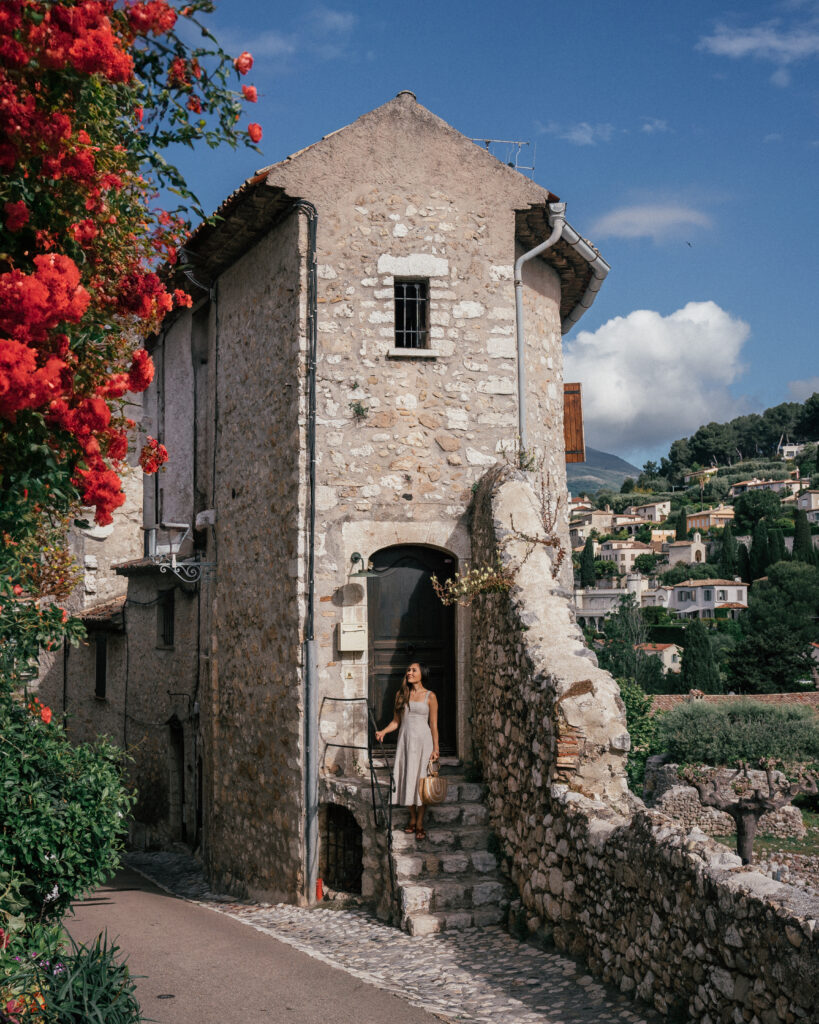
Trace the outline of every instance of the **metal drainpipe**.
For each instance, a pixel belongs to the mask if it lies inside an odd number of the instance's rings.
[[[524,453],[527,448],[526,423],[526,389],[525,344],[522,270],[524,264],[552,246],[560,239],[565,223],[565,203],[549,204],[550,218],[553,229],[547,240],[525,253],[516,260],[514,267],[514,282],[515,292],[518,384],[519,424],[518,429],[520,454]]]
[[[308,534],[307,593],[304,635],[304,674],[305,824],[305,894],[308,904],[315,903],[318,872],[318,687],[317,648],[314,623],[315,588],[316,472],[316,369],[317,347],[317,287],[316,244],[318,212],[310,201],[300,200],[295,203],[296,210],[306,214],[308,229],[307,276],[308,405],[307,424],[309,512]]]

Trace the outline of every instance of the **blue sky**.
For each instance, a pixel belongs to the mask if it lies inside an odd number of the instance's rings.
[[[596,244],[613,268],[593,308],[564,340],[568,378],[583,381],[587,443],[641,463],[708,420],[723,420],[819,390],[816,337],[819,318],[817,164],[819,160],[819,0],[724,4],[710,0],[675,4],[646,0],[518,1],[515,5],[459,0],[340,4],[221,0],[210,23],[227,50],[253,52],[256,64],[244,81],[257,85],[261,98],[248,117],[263,124],[262,157],[246,151],[188,158],[181,164],[206,207],[213,208],[257,168],[283,158],[409,88],[423,104],[468,136],[529,140],[536,146],[534,179],[566,200],[569,223]]]

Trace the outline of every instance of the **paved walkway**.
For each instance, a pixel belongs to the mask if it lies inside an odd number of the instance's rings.
[[[519,942],[500,929],[490,928],[447,933],[428,938],[413,938],[379,922],[364,908],[333,909],[329,904],[307,909],[281,905],[243,903],[209,892],[196,861],[182,853],[129,854],[128,863],[174,893],[251,927],[368,985],[386,997],[388,993],[425,1012],[419,1020],[435,1019],[453,1024],[609,1024],[658,1024],[659,1015],[640,1009],[616,991],[602,985],[573,960]],[[369,1008],[367,998],[359,1004],[358,1024],[404,1019]],[[235,981],[227,974],[223,984],[232,989]],[[148,1016],[157,1016],[150,1005],[144,1008]],[[172,1024],[186,1018],[163,1018]],[[123,948],[127,948],[125,931],[121,932]],[[327,1015],[316,1015],[312,1021],[323,1021]],[[248,1016],[242,1020],[273,1019]]]

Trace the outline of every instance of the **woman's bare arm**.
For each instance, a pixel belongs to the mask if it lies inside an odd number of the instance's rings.
[[[438,716],[438,702],[434,693],[431,692],[429,702],[430,714],[429,723],[433,741],[433,757],[438,759],[439,755]]]
[[[376,731],[375,736],[377,742],[382,743],[385,735],[394,731],[400,727],[400,721],[398,715],[394,715],[392,720],[383,730]]]

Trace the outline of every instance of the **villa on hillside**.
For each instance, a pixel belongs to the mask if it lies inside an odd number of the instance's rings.
[[[647,655],[658,659],[662,665],[664,673],[679,673],[681,669],[681,660],[682,648],[674,643],[644,643],[635,645],[635,650],[641,650]]]
[[[769,490],[779,494],[795,494],[799,492],[803,483],[797,478],[795,479],[790,478],[776,480],[772,479],[762,480],[755,478],[734,483],[728,491],[728,497],[735,497],[750,491]]]
[[[819,522],[819,490],[814,489],[810,489],[799,493],[795,500],[797,509],[805,511],[808,521],[815,523]]]
[[[737,618],[740,612],[747,608],[748,585],[740,580],[717,580],[689,580],[672,587],[668,608],[682,617],[707,619],[720,618]]]
[[[669,499],[664,501],[650,502],[639,505],[633,505],[626,508],[626,513],[632,514],[654,523],[659,523],[668,518],[671,512],[671,503]]]
[[[729,522],[733,522],[735,513],[733,507],[720,504],[718,507],[706,509],[686,515],[686,526],[688,531],[695,530],[706,531],[712,528],[724,528]]]

